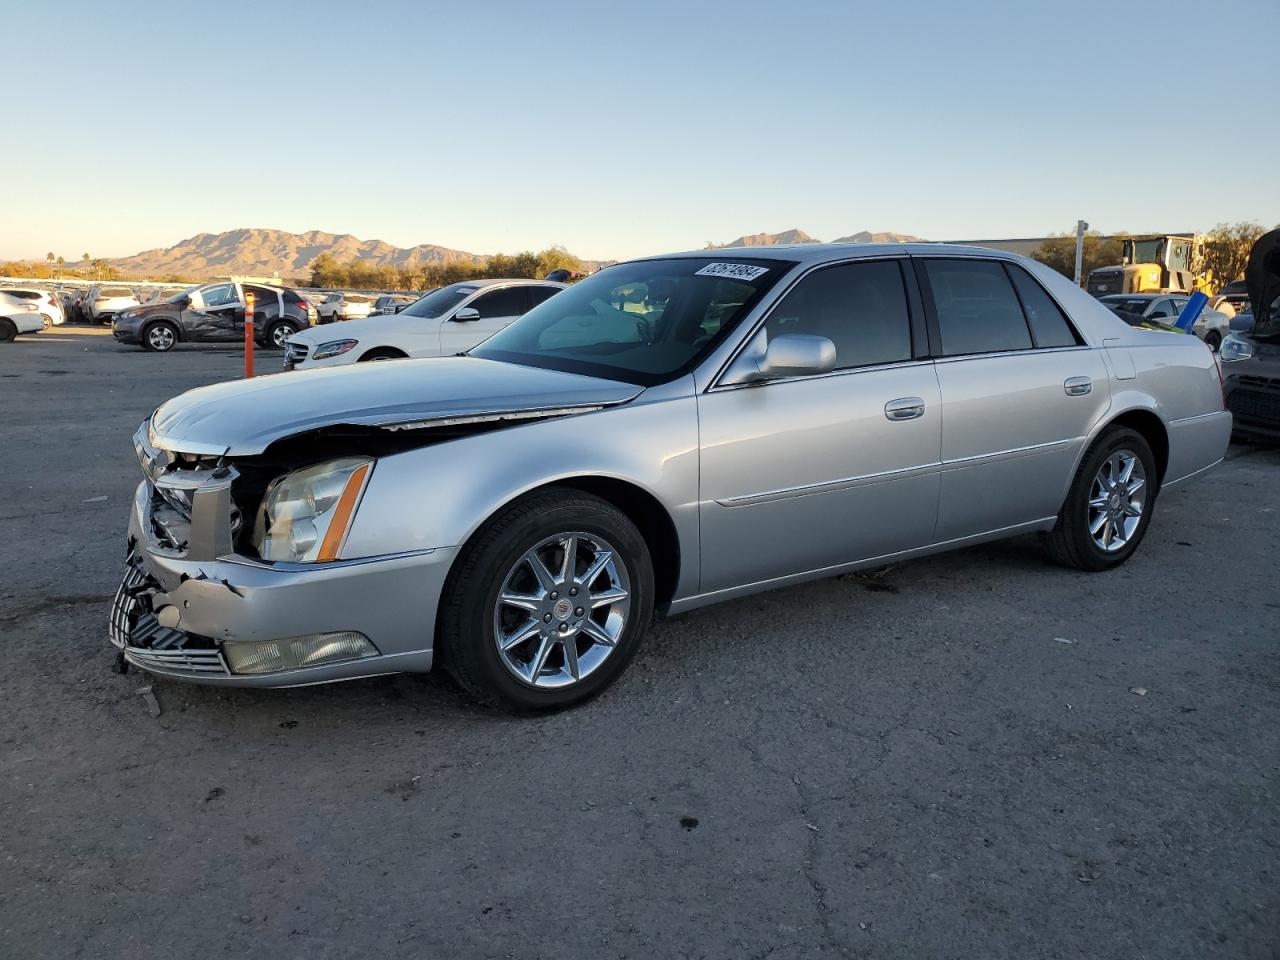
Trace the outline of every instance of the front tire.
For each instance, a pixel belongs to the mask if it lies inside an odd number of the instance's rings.
[[[170,321],[155,321],[147,326],[142,333],[141,340],[143,348],[150,352],[170,352],[179,340],[177,328]]]
[[[652,618],[654,599],[652,562],[644,539],[625,513],[606,501],[570,488],[551,488],[510,504],[471,538],[455,563],[442,594],[437,648],[446,669],[467,692],[480,701],[513,712],[547,711],[566,708],[595,696],[617,678],[635,654]]]
[[[1156,465],[1150,447],[1142,435],[1128,428],[1112,427],[1104,432],[1088,450],[1078,469],[1054,528],[1044,538],[1051,556],[1062,565],[1088,571],[1101,571],[1118,566],[1133,554],[1145,535],[1154,508],[1158,487]]]

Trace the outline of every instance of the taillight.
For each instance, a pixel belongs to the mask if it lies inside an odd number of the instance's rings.
[[[305,311],[311,308],[309,304],[305,299],[297,299],[297,305],[301,310]]]

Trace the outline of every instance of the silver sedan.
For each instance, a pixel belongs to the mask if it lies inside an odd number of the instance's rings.
[[[997,251],[936,245],[807,245],[678,254],[614,265],[561,292],[463,356],[329,369],[198,388],[163,405],[140,427],[134,442],[145,473],[132,506],[126,575],[112,610],[111,635],[124,661],[167,676],[223,685],[289,686],[431,667],[437,660],[476,698],[517,711],[565,707],[603,690],[636,654],[654,612],[674,612],[856,569],[1037,531],[1055,560],[1086,572],[1115,568],[1139,548],[1159,496],[1220,462],[1232,431],[1214,358],[1196,338],[1130,328],[1087,294],[1041,264]]]

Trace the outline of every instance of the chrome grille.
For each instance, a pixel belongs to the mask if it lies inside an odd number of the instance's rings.
[[[287,341],[284,348],[284,363],[287,365],[299,363],[306,359],[309,353],[309,347],[305,345]]]
[[[206,675],[211,674],[229,675],[221,650],[215,647],[189,645],[197,639],[182,631],[163,626],[156,618],[152,609],[152,596],[159,586],[141,567],[136,558],[130,555],[125,575],[112,603],[109,624],[109,636],[111,643],[122,651],[127,661],[145,669]]]

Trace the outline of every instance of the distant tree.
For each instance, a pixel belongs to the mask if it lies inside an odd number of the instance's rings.
[[[1211,289],[1218,290],[1224,285],[1243,276],[1253,244],[1267,229],[1254,222],[1240,222],[1235,224],[1218,223],[1208,234],[1192,267],[1198,277],[1206,277]]]
[[[60,273],[65,265],[65,260],[63,256],[58,256],[56,261],[59,268]]]
[[[1088,231],[1084,239],[1082,261],[1082,282],[1087,280],[1089,273],[1096,268],[1121,264],[1122,245],[1120,237],[1104,237],[1096,231]],[[1075,235],[1063,234],[1050,237],[1031,255],[1034,259],[1050,267],[1070,279],[1074,278],[1075,256]]]
[[[91,260],[89,253],[86,252],[82,254],[82,261],[83,267],[86,271],[89,268]]]
[[[557,269],[566,269],[572,274],[586,273],[586,267],[579,258],[571,254],[562,246],[557,245],[542,251],[538,256],[537,276],[540,278]]]
[[[53,270],[53,266],[56,260],[56,255],[52,252],[48,252],[45,258],[49,265],[49,276],[51,280],[54,272]]]

